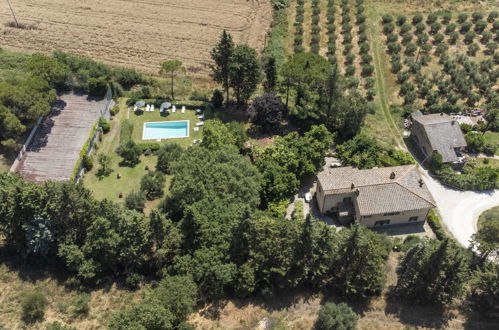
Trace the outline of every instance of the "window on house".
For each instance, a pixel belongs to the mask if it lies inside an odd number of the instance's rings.
[[[375,226],[381,226],[390,224],[390,220],[380,220],[382,221],[377,221],[375,222]]]
[[[391,216],[400,214],[400,212],[394,212],[390,213],[385,213],[384,216]]]
[[[363,216],[363,218],[368,219],[366,218],[370,218],[373,216],[371,215],[366,215],[368,216]]]
[[[345,197],[344,199],[343,197],[343,202],[346,203],[347,202],[351,202],[352,198],[350,197]]]
[[[416,216],[411,217],[409,218],[409,222],[414,222],[418,221],[418,217]]]

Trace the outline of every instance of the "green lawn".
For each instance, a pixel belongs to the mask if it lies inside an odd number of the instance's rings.
[[[486,211],[480,215],[477,226],[478,226],[479,229],[480,227],[485,221],[493,219],[498,219],[499,217],[499,206],[497,207],[495,207]]]
[[[484,133],[485,141],[487,143],[492,144],[499,145],[499,132],[494,132],[488,131]],[[498,155],[499,155],[499,147],[495,154]]]
[[[145,168],[146,166],[151,170],[155,169],[157,157],[153,155],[149,156],[142,155],[140,159],[140,163],[134,167],[120,166],[121,158],[115,152],[119,145],[120,122],[128,117],[134,125],[133,138],[137,142],[142,142],[143,123],[150,121],[190,120],[190,134],[189,138],[164,140],[160,143],[177,142],[185,147],[191,145],[194,139],[200,139],[202,128],[199,132],[194,132],[195,123],[200,121],[196,118],[195,111],[188,111],[184,114],[178,112],[165,117],[160,115],[158,111],[152,112],[145,112],[139,115],[133,113],[132,111],[128,112],[125,99],[121,99],[119,103],[121,110],[115,117],[112,123],[110,132],[102,137],[103,139],[98,148],[97,153],[94,153],[94,168],[90,172],[86,174],[83,181],[85,186],[94,192],[94,196],[98,199],[102,199],[106,198],[116,202],[122,203],[124,200],[119,198],[119,194],[123,193],[125,197],[129,193],[140,189],[140,181],[142,177],[146,172]],[[107,177],[101,178],[96,175],[99,165],[97,159],[97,154],[104,153],[110,156],[112,160],[111,165],[113,172]],[[146,212],[157,205],[160,199],[146,203]],[[167,193],[171,182],[172,176],[166,176],[165,189],[165,193]],[[121,179],[117,178],[117,173],[121,174]]]

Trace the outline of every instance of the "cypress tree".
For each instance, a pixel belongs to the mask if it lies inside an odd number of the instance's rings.
[[[211,56],[214,64],[210,65],[212,72],[211,76],[216,82],[221,83],[224,88],[226,92],[226,103],[228,106],[229,98],[229,80],[230,68],[231,60],[234,49],[234,43],[231,35],[224,30],[222,34],[219,42],[211,52]]]

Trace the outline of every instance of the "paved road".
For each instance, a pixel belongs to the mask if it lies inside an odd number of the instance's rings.
[[[435,179],[430,176],[425,169],[420,168],[421,174],[425,183],[432,194],[437,204],[438,210],[445,225],[456,239],[465,247],[469,246],[471,237],[477,230],[477,221],[480,214],[489,209],[499,205],[499,189],[484,192],[464,191],[454,190],[442,185]]]

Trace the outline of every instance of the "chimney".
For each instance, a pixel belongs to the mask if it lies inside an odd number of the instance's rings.
[[[395,176],[395,172],[391,172],[390,177],[391,180],[395,179],[396,175]]]
[[[441,111],[440,116],[443,116],[445,114],[442,112]]]
[[[358,196],[359,196],[360,192],[361,191],[357,188],[356,190],[355,188],[355,195]]]
[[[419,182],[419,187],[423,187],[424,183],[422,179],[419,179],[418,184]]]
[[[354,183],[352,183],[351,185],[351,189],[352,191],[355,187]]]

